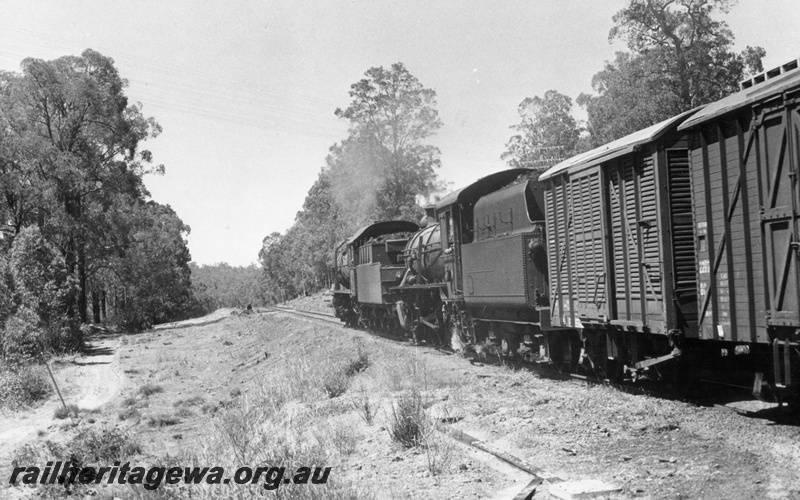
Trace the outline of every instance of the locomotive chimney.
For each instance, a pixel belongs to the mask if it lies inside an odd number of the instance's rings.
[[[421,219],[419,224],[421,228],[426,227],[436,221],[435,214],[435,205],[429,205],[425,207],[425,215]]]

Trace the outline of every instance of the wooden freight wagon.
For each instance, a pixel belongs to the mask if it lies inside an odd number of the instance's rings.
[[[698,334],[703,340],[745,345],[763,362],[755,369],[766,374],[778,394],[796,392],[798,381],[798,345],[800,341],[800,268],[797,261],[800,244],[800,188],[796,174],[800,166],[800,72],[797,60],[743,82],[742,91],[707,106],[683,123],[678,129],[689,133],[698,275]],[[754,392],[760,393],[764,377],[758,374]]]
[[[624,365],[635,375],[640,370],[673,357],[673,349],[682,337],[697,336],[696,291],[687,141],[676,129],[693,111],[662,122],[560,163],[542,174],[540,180],[544,185],[552,326],[571,328],[580,332],[582,360],[618,373]],[[574,356],[575,348],[565,348],[552,341],[567,338],[549,335],[549,349],[566,357]]]

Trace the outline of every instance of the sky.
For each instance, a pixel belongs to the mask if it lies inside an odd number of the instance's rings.
[[[350,85],[358,81],[369,68],[401,62],[426,87],[435,89],[443,126],[431,142],[440,148],[442,165],[439,174],[454,190],[507,166],[499,159],[512,132],[509,127],[519,121],[517,106],[526,97],[541,96],[552,88],[573,98],[591,91],[591,79],[625,44],[607,40],[613,16],[628,0],[493,1],[369,0],[303,1],[240,0],[216,2],[192,0],[86,1],[64,0],[0,1],[0,69],[18,71],[23,58],[55,59],[91,48],[113,58],[121,76],[130,82],[125,92],[131,102],[142,102],[144,115],[155,117],[164,132],[143,144],[166,169],[165,175],[145,177],[153,200],[171,206],[191,229],[188,241],[193,260],[198,263],[256,264],[263,237],[289,228],[325,162],[329,147],[347,137],[347,123],[334,115],[335,109],[348,107]],[[766,70],[800,56],[800,2],[796,0],[740,0],[725,18],[736,37],[736,49],[758,44],[766,49]],[[586,118],[577,108],[575,117]]]

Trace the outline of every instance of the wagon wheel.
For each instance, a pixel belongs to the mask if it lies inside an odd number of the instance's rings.
[[[371,311],[369,315],[368,323],[370,331],[371,330],[379,330],[380,326],[380,320],[377,316],[377,314],[375,311]]]
[[[380,323],[380,328],[383,333],[392,333],[393,325],[393,316],[384,312],[381,314]]]
[[[350,309],[344,314],[344,320],[347,327],[354,328],[358,325],[358,315],[354,310]]]
[[[402,335],[403,333],[402,328],[398,319],[394,314],[389,316],[388,324],[387,333],[391,335]]]

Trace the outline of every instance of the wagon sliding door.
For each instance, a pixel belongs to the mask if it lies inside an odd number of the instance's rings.
[[[602,212],[601,179],[600,169],[597,167],[574,175],[571,179],[572,186],[570,203],[573,217],[572,229],[569,233],[570,263],[572,270],[572,299],[574,311],[582,321],[605,321],[609,314],[606,296],[606,278],[603,259],[604,249],[601,216]]]
[[[800,136],[800,114],[797,107],[787,108],[779,106],[764,111],[759,132],[761,185],[763,209],[762,225],[767,263],[767,276],[768,324],[774,326],[800,326],[798,298],[798,251],[800,247],[798,235],[798,143]]]
[[[613,297],[616,313],[612,323],[637,327],[648,326],[653,320],[663,321],[663,303],[654,169],[652,156],[627,157],[609,164],[607,172],[607,191],[609,211],[611,270],[613,274]]]

